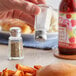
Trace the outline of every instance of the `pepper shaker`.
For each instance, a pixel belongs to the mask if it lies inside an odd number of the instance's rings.
[[[10,60],[15,59],[23,59],[23,46],[21,34],[21,29],[18,27],[12,27],[10,30],[9,44],[9,52],[10,50],[9,54],[9,58]]]

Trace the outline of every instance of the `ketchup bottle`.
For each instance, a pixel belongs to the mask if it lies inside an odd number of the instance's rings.
[[[65,55],[76,55],[76,0],[62,0],[60,5],[59,12],[59,38],[58,45],[59,53]]]

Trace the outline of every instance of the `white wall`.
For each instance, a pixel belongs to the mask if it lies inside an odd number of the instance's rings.
[[[48,5],[51,5],[53,8],[58,9],[59,7],[59,3],[60,5],[61,0],[46,0]]]

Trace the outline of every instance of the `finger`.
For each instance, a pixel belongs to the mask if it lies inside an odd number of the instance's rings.
[[[33,27],[34,23],[34,16],[29,15],[19,10],[15,10],[14,9],[12,18],[16,18],[20,19],[24,21],[32,27]]]
[[[11,7],[14,9],[19,9],[25,12],[26,13],[33,15],[35,15],[39,14],[40,10],[40,8],[36,5],[30,2],[22,0],[15,0],[17,1],[13,0],[14,1],[10,0],[11,2]]]
[[[45,0],[38,0],[38,4],[46,4]]]
[[[38,1],[36,0],[25,0],[36,4],[38,4]]]
[[[6,1],[8,0],[0,0],[0,12],[3,11],[7,11],[11,9],[12,9],[13,6],[12,5],[10,1],[11,0]],[[11,8],[11,6],[12,6],[12,7]]]
[[[29,2],[25,2],[21,4],[20,5],[22,11],[23,9],[23,11],[32,15],[36,15],[39,14],[40,10],[40,8],[36,5]]]
[[[7,16],[7,12],[0,12],[0,19],[5,19]]]
[[[15,10],[12,12],[14,12],[13,16],[11,17],[16,18],[23,20],[24,21],[32,27],[34,26],[34,17],[23,12],[19,10]]]
[[[9,10],[11,11],[3,12],[4,11],[0,12],[0,19],[12,18],[14,14],[14,10]],[[20,13],[16,14],[19,15],[19,14]]]
[[[23,11],[17,10],[13,10],[12,15],[13,18],[19,18],[19,17],[22,12]]]
[[[14,19],[15,18],[20,19],[24,21],[32,27],[34,27],[34,17],[23,12],[19,10],[10,10],[12,11],[4,12],[0,12],[0,19],[2,19],[13,18]]]
[[[36,4],[46,4],[45,0],[25,0]]]
[[[24,21],[32,27],[34,27],[34,18],[31,16],[22,12],[23,13],[19,16],[19,20],[20,19]]]
[[[13,16],[14,12],[13,11],[15,10],[9,10],[11,11],[7,11],[6,15],[5,13],[6,17],[7,18],[11,18]]]

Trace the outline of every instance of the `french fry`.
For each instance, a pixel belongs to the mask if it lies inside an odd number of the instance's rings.
[[[27,66],[24,66],[20,64],[16,64],[16,69],[23,71],[26,73],[26,72],[29,73],[34,73],[35,71],[35,69],[31,67]]]
[[[25,73],[24,76],[34,76],[30,73]]]
[[[9,70],[8,71],[8,76],[13,76],[11,75],[15,74],[15,71]]]
[[[15,72],[16,71],[8,70],[7,68],[3,70],[2,75],[3,76],[12,76]]]
[[[2,76],[8,76],[8,72],[7,68],[3,70],[3,72]]]
[[[38,70],[43,67],[40,65],[34,65],[34,67],[33,68],[28,66],[25,66],[20,64],[16,64],[16,67],[17,71],[9,70],[7,68],[5,69],[1,72],[0,71],[0,76],[36,76],[37,69]]]
[[[11,76],[24,76],[24,73],[22,71],[18,70],[17,70],[14,75]]]
[[[32,76],[36,76],[36,74],[37,70],[35,69],[35,70],[32,74],[34,75]]]
[[[40,65],[34,65],[34,68],[38,70],[43,67]]]
[[[2,72],[0,72],[0,76],[2,76]]]

